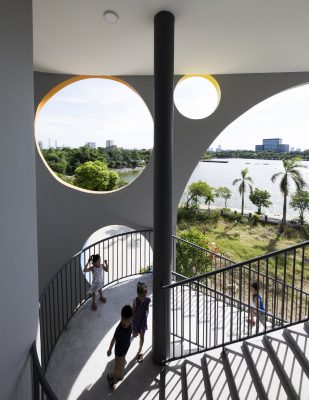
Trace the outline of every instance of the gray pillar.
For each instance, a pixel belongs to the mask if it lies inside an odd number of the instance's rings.
[[[0,243],[1,265],[0,294],[0,322],[1,328],[0,339],[0,400],[31,399],[31,372],[28,354],[32,343],[36,336],[38,325],[38,285],[36,199],[33,111],[33,59],[32,36],[32,0],[11,0],[1,2],[0,23],[0,132],[0,191]]]
[[[161,364],[169,354],[170,340],[169,336],[170,328],[170,312],[168,291],[162,289],[163,285],[170,283],[171,275],[172,249],[172,192],[173,138],[173,111],[174,107],[173,98],[174,54],[174,16],[170,12],[162,11],[155,16],[154,23],[154,246],[153,261],[154,265],[153,280],[153,358],[156,363]]]

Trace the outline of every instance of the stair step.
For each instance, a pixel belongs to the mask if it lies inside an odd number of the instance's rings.
[[[213,400],[231,400],[230,392],[222,361],[220,357],[220,351],[215,350],[215,351],[210,352],[205,355],[205,361],[207,366],[212,393]]]
[[[286,366],[285,360],[287,359],[288,347],[285,342],[279,342],[273,338],[266,335],[263,339],[263,343],[272,362],[273,366],[277,373],[284,388],[284,389],[288,396],[289,400],[301,400],[292,382],[291,381],[291,377],[287,374],[285,366]],[[291,354],[289,359],[291,363],[291,361]]]
[[[252,378],[253,384],[255,385],[256,391],[258,395],[259,400],[269,400],[267,394],[263,385],[256,366],[255,364],[255,360],[253,360],[251,353],[248,346],[247,342],[245,340],[242,345],[242,351],[244,356],[246,360],[247,365]]]
[[[187,397],[183,395],[183,400],[187,399],[192,400],[200,400],[205,399],[206,395],[205,389],[203,372],[201,364],[197,364],[190,361],[185,362],[186,381],[186,385]]]
[[[270,400],[275,399],[286,400],[288,398],[284,389],[268,355],[268,354],[261,341],[257,339],[253,341],[247,341],[246,343],[249,351],[254,362],[255,367],[259,377],[263,385],[265,391],[267,395]]]
[[[201,360],[201,366],[202,366],[204,382],[206,399],[209,400],[213,400],[213,396],[212,391],[210,378],[209,374],[208,365],[206,359],[206,355],[204,355]]]
[[[183,362],[184,361],[178,361],[180,362],[175,362],[168,365],[165,369],[165,393],[164,400],[182,400],[182,393],[181,366]]]
[[[285,329],[283,332],[283,336],[286,342],[290,348],[292,352],[298,361],[302,369],[308,378],[309,378],[309,362],[305,354],[305,349],[299,346],[298,341],[300,341],[299,339],[300,335],[297,333],[291,334],[293,333],[289,329]],[[305,337],[305,339],[309,339],[308,337]]]
[[[274,335],[268,335],[268,340],[271,344],[282,367],[289,381],[300,399],[308,399],[308,393],[309,381],[308,377],[303,369],[303,367],[287,341],[285,340],[285,336],[289,337],[289,333],[284,334],[284,332],[278,332],[275,337]]]
[[[221,357],[225,373],[231,396],[231,400],[240,400],[239,394],[235,383],[233,375],[232,370],[228,357],[227,353],[224,349],[221,354]]]
[[[236,351],[234,345],[233,348],[229,347],[225,349],[225,355],[226,359],[222,358],[224,362],[228,362],[229,370],[226,375],[231,377],[233,384],[232,388],[230,386],[231,392],[236,389],[237,394],[239,399],[250,399],[254,400],[258,398],[257,393],[250,372],[249,372],[245,357],[242,352],[240,348]]]

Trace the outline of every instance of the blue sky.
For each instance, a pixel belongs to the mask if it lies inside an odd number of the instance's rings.
[[[54,148],[56,140],[59,146],[79,147],[88,142],[96,142],[97,146],[105,147],[105,140],[112,139],[117,146],[127,148],[153,148],[153,124],[151,116],[146,106],[139,96],[126,86],[112,80],[94,78],[79,81],[67,86],[50,99],[42,109],[37,119],[36,126],[36,133],[38,140],[42,141],[44,148],[48,147],[49,140]],[[309,149],[309,115],[308,111],[309,97],[309,85],[304,85],[281,93],[259,104],[247,112],[224,130],[211,146],[216,148],[219,144],[224,149],[254,149],[255,144],[261,144],[263,138],[280,137],[287,143],[296,148]],[[196,87],[191,89],[187,84],[186,91],[187,97],[191,105],[196,92]]]

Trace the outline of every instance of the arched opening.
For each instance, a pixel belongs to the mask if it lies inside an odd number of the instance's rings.
[[[301,175],[305,184],[302,189],[308,193],[309,173],[309,138],[308,134],[309,120],[306,105],[309,100],[309,85],[306,84],[284,91],[269,98],[250,109],[227,127],[223,131],[205,152],[204,159],[198,163],[189,180],[181,200],[178,216],[178,233],[195,228],[204,235],[205,247],[209,244],[233,261],[242,261],[272,251],[287,247],[307,238],[306,228],[299,234],[299,208],[293,206],[291,202],[297,188],[291,176],[287,200],[287,228],[282,236],[279,229],[283,216],[283,203],[284,199],[280,183],[285,171],[282,160],[300,157],[296,164],[296,169]],[[241,215],[242,201],[241,187],[243,176],[245,181],[244,202],[244,216]],[[279,174],[278,178],[271,179],[275,174]],[[255,196],[251,196],[251,186]],[[304,216],[308,220],[308,212]]]
[[[153,121],[148,108],[137,92],[125,82],[117,78],[109,77],[90,77],[78,76],[62,83],[49,92],[42,100],[37,110],[35,125],[37,148],[40,155],[51,174],[59,181],[68,185],[72,188],[94,192],[106,192],[119,189],[134,181],[145,168],[150,158],[153,145]]]
[[[85,242],[81,256],[81,264],[82,270],[87,263],[91,255],[99,254],[102,263],[106,260],[109,266],[109,272],[105,274],[105,282],[108,283],[126,277],[138,274],[148,273],[152,271],[152,261],[151,232],[147,231],[136,231],[130,227],[122,225],[110,225],[102,228],[93,233]],[[85,275],[88,282],[92,281],[91,273],[86,273]]]

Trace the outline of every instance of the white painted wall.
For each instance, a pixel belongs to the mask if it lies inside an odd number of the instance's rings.
[[[24,365],[30,366],[26,361],[31,344],[36,335],[38,312],[37,242],[35,159],[33,133],[33,93],[32,38],[32,0],[11,0],[1,2],[0,23],[0,163],[0,244],[1,264],[0,299],[0,399],[6,400],[11,396],[16,400],[29,398],[29,369]]]
[[[86,239],[96,230],[107,225],[125,225],[134,228],[148,228],[153,226],[153,163],[152,158],[143,173],[133,183],[118,191],[104,194],[93,194],[85,193],[66,187],[53,178],[37,153],[38,221],[39,270],[40,290],[42,290],[48,280],[61,266],[65,262],[81,249]],[[187,182],[191,174],[204,152],[225,127],[250,108],[261,101],[283,90],[309,81],[309,72],[305,73],[257,74],[222,75],[215,76],[221,88],[221,102],[214,114],[204,120],[190,120],[184,117],[175,108],[174,155],[173,212],[175,225],[178,204]],[[71,77],[67,75],[35,73],[35,108],[44,95],[56,85]],[[131,84],[140,94],[151,111],[153,107],[153,76],[124,76],[120,78]]]

